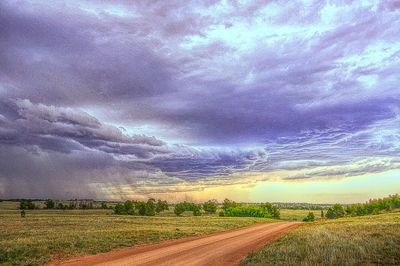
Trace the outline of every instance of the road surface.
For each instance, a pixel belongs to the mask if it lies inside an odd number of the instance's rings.
[[[79,257],[61,264],[62,265],[75,266],[91,265],[106,266],[113,265],[117,266],[156,265],[183,265],[187,266],[192,265],[238,265],[242,259],[246,257],[249,253],[258,249],[266,243],[275,239],[281,235],[297,227],[301,223],[289,222],[277,222],[273,223],[267,223],[206,236],[166,241],[159,243],[140,246],[107,253]],[[60,265],[59,263],[53,263],[53,265]]]

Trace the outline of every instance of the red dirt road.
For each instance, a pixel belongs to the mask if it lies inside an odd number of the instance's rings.
[[[166,241],[156,244],[145,245],[107,253],[79,257],[61,264],[71,266],[96,265],[130,266],[139,265],[210,265],[236,265],[251,252],[256,250],[261,247],[266,243],[275,239],[281,235],[297,227],[301,223],[289,222],[278,222],[274,223],[268,223],[206,236]],[[61,265],[55,263],[52,265]]]

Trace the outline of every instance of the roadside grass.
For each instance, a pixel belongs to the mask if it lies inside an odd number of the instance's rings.
[[[396,212],[377,215],[343,218],[335,220],[323,221],[319,221],[311,223],[307,223],[295,230],[273,242],[247,257],[242,263],[242,265],[400,265],[400,213]]]
[[[26,218],[21,218],[19,210],[0,210],[0,265],[41,265],[47,263],[53,258],[64,260],[71,257],[83,254],[92,254],[145,243],[151,243],[169,239],[175,239],[184,237],[204,235],[259,223],[277,221],[272,219],[258,218],[226,217],[207,216],[193,217],[178,217],[158,216],[152,217],[111,215],[112,210],[38,210],[26,211]]]

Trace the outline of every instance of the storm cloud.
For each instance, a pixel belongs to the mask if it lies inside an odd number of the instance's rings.
[[[199,184],[222,185],[249,181],[240,177],[242,173],[272,173],[278,171],[289,171],[282,179],[291,181],[343,177],[399,169],[400,139],[399,125],[400,111],[399,71],[400,67],[400,5],[393,1],[373,1],[366,3],[351,1],[198,1],[89,1],[45,3],[38,1],[1,1],[0,9],[0,197],[127,197],[124,186],[134,193],[175,191],[180,184],[183,191]]]

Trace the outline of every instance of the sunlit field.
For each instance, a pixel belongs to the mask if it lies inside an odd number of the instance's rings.
[[[242,264],[245,265],[400,265],[400,212],[358,217],[343,218],[326,221],[319,221],[311,223],[306,223],[299,228],[293,231],[287,235],[267,245],[263,248],[249,256]]]
[[[163,240],[208,234],[264,222],[277,221],[272,219],[258,218],[203,216],[198,217],[188,216],[181,217],[171,216],[167,211],[166,216],[146,217],[138,216],[112,215],[112,210],[34,210],[26,212],[26,217],[22,218],[18,210],[0,210],[0,265],[39,265],[47,263],[52,259],[59,259],[63,260],[76,255],[110,251],[114,249],[133,246],[140,244],[158,242]],[[7,203],[10,209],[13,203]]]

